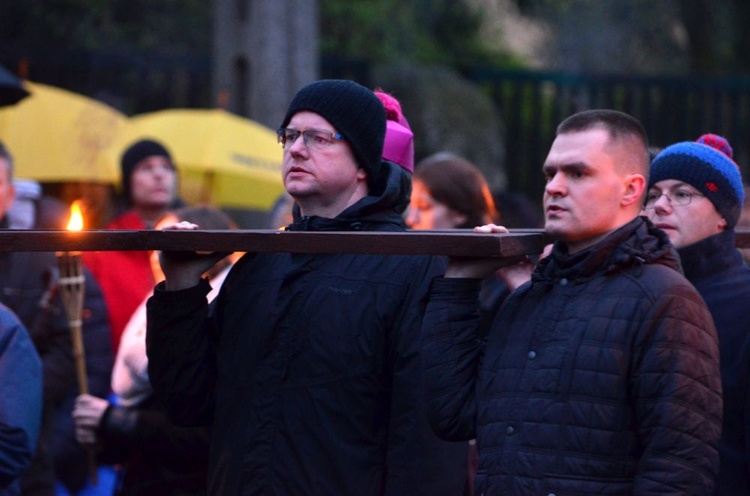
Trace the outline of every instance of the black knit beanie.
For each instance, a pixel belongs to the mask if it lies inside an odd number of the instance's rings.
[[[152,156],[163,156],[174,166],[171,156],[167,149],[161,144],[153,140],[145,139],[133,143],[123,154],[121,160],[121,181],[123,197],[129,202],[131,201],[131,177],[137,164],[146,158]]]
[[[287,126],[294,115],[301,111],[309,111],[320,115],[332,124],[337,132],[343,136],[351,147],[359,164],[368,173],[368,183],[372,185],[380,168],[386,125],[385,111],[381,102],[372,91],[352,81],[344,80],[319,80],[304,87],[297,92],[290,104],[281,126],[283,128]]]

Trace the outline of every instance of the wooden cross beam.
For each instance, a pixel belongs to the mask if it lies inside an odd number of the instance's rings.
[[[267,230],[237,230],[217,231],[205,230],[185,231],[123,230],[57,231],[47,230],[0,230],[0,252],[39,252],[137,250],[252,252],[327,253],[442,255],[458,257],[509,257],[539,253],[550,240],[542,230],[513,230],[508,234],[477,234],[468,230],[387,232],[306,232]],[[750,230],[736,232],[736,247],[750,249]]]
[[[508,257],[540,253],[547,241],[543,231],[525,231],[508,234],[477,234],[467,230],[442,231],[380,232],[305,232],[270,230],[204,230],[182,231],[137,230],[46,231],[38,230],[0,230],[0,252],[19,251],[43,251],[47,252],[130,250],[253,252],[324,253],[414,254],[480,257]]]

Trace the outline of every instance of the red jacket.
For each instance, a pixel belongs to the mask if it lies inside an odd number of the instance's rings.
[[[122,332],[135,310],[151,291],[155,283],[150,263],[150,251],[103,251],[101,252],[83,252],[83,260],[99,284],[103,293],[108,312],[112,338],[113,352],[116,357]],[[118,230],[143,230],[147,228],[135,211],[129,210],[108,224],[107,229]]]

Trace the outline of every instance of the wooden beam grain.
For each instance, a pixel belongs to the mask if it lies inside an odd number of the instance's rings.
[[[123,230],[59,231],[27,230],[0,230],[0,252],[20,251],[31,252],[138,250],[286,252],[291,253],[332,253],[407,254],[444,255],[458,257],[509,257],[540,253],[549,240],[542,230],[513,230],[508,234],[477,234],[467,230],[387,232],[296,232],[272,230],[242,230],[222,231],[200,230],[191,231]],[[736,247],[750,249],[750,229],[736,232]]]
[[[17,251],[37,252],[135,250],[255,252],[406,254],[442,255],[472,257],[509,257],[540,253],[546,243],[544,234],[540,231],[529,231],[507,234],[477,234],[467,230],[451,232],[445,231],[375,232],[298,232],[271,230],[241,230],[221,231],[199,230],[192,231],[122,230],[59,231],[23,230],[0,230],[0,252]]]

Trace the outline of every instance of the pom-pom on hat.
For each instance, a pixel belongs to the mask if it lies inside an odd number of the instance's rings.
[[[166,158],[174,169],[174,164],[168,150],[159,142],[149,139],[142,139],[130,145],[123,154],[121,158],[121,175],[123,196],[129,201],[131,201],[131,176],[139,162],[151,156],[162,156]]]
[[[413,141],[414,137],[413,133],[408,122],[403,114],[399,101],[394,97],[380,90],[375,90],[375,94],[382,102],[386,112],[386,130],[383,153],[383,158],[395,163],[411,173],[414,171],[414,145]]]
[[[281,126],[285,128],[296,113],[303,111],[309,111],[320,115],[332,124],[337,132],[343,136],[351,147],[359,164],[368,174],[368,181],[371,185],[380,168],[386,125],[385,111],[381,102],[372,91],[352,81],[344,80],[319,80],[303,87],[296,94],[290,104]]]
[[[714,134],[705,134],[695,142],[681,142],[667,147],[655,157],[651,164],[650,170],[649,187],[660,181],[670,179],[678,180],[691,185],[712,202],[717,210],[725,219],[730,228],[735,226],[739,218],[744,200],[744,194],[741,174],[738,166],[733,160],[733,150],[725,138]]]

